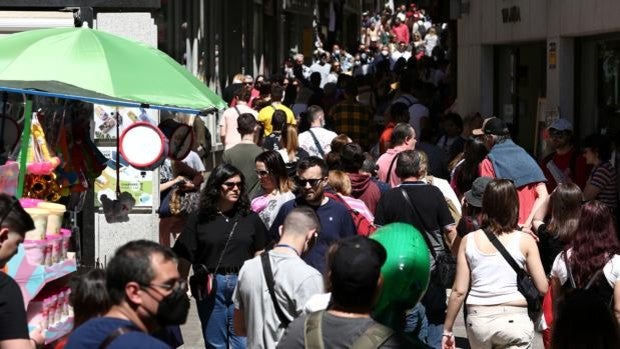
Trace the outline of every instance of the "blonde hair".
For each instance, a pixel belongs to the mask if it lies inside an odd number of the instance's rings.
[[[283,146],[286,150],[289,157],[289,161],[293,161],[296,157],[298,146],[299,148],[298,141],[298,135],[297,130],[295,125],[285,124],[282,134],[281,142]]]
[[[346,173],[342,171],[338,170],[333,170],[329,172],[328,181],[329,185],[337,192],[341,194],[346,196],[350,196],[352,189],[352,187],[350,179]]]

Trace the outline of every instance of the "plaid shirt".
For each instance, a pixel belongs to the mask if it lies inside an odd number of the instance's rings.
[[[341,134],[345,134],[355,142],[359,144],[364,150],[368,150],[369,146],[375,137],[371,133],[372,114],[369,108],[356,101],[344,100],[333,107],[330,114],[334,121],[334,125],[336,133]]]

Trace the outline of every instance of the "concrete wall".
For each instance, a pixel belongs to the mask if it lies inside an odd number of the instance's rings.
[[[469,13],[463,14],[458,21],[458,81],[457,85],[459,111],[463,114],[479,111],[489,116],[493,110],[493,45],[504,44],[516,44],[535,41],[546,41],[548,50],[550,43],[555,44],[557,55],[557,63],[555,67],[547,67],[547,106],[558,107],[562,116],[574,120],[574,38],[579,37],[620,31],[620,0],[600,0],[594,1],[570,0],[470,0]],[[516,22],[503,23],[502,8],[519,7],[520,20]]]
[[[116,248],[131,240],[144,239],[158,241],[158,217],[154,211],[159,205],[159,190],[156,184],[153,189],[154,207],[149,209],[134,210],[129,216],[130,220],[125,223],[108,224],[101,209],[95,212],[93,225],[94,231],[94,256],[101,264],[110,259]],[[99,13],[94,24],[94,28],[141,42],[157,48],[157,28],[150,13]],[[159,183],[158,176],[158,171],[154,171],[153,183]],[[89,235],[85,234],[84,240],[89,239]],[[88,233],[87,227],[84,233]]]

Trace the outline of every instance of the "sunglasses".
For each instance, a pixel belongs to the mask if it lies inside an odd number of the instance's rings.
[[[242,84],[246,86],[252,85],[254,83],[250,82],[243,82]]]
[[[229,190],[233,188],[236,187],[240,189],[242,188],[243,184],[242,182],[224,182],[223,185],[227,187],[228,191]]]
[[[270,172],[265,170],[257,170],[255,171],[257,176],[260,177],[264,177],[270,174]]]
[[[299,177],[295,177],[295,182],[297,185],[298,186],[303,188],[304,187],[309,183],[311,187],[315,187],[316,186],[322,181],[323,181],[323,178],[305,179],[303,179]]]
[[[12,196],[11,201],[7,210],[2,216],[0,219],[0,228],[4,222],[11,212],[12,212],[16,205],[19,201],[16,197]]]

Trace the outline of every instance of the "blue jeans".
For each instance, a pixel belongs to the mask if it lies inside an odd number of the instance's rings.
[[[233,318],[234,306],[232,297],[238,278],[238,274],[228,274],[226,275],[216,274],[214,279],[215,283],[215,292],[209,297],[201,301],[197,302],[197,308],[202,327],[203,336],[206,348],[221,349],[242,349],[246,348],[246,337],[238,336],[234,333],[233,324]]]
[[[443,332],[443,324],[434,324],[429,322],[426,315],[426,309],[422,303],[418,303],[415,307],[406,312],[406,322],[404,332],[414,332],[414,335],[417,335],[418,339],[432,348],[437,349],[441,349],[441,344]]]

